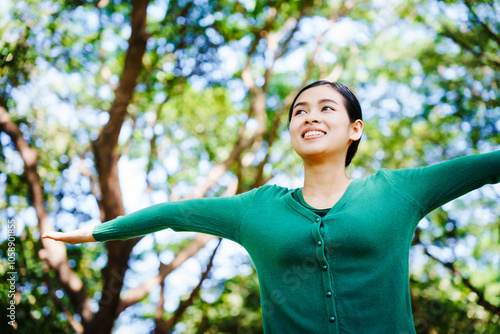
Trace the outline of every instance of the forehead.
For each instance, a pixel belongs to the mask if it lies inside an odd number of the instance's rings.
[[[295,105],[300,104],[306,103],[308,104],[312,103],[316,103],[322,100],[328,99],[336,102],[341,106],[343,101],[343,96],[337,91],[333,88],[328,85],[321,85],[314,87],[310,88],[301,93],[297,99]]]

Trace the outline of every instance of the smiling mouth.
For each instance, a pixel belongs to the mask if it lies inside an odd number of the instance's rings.
[[[304,134],[303,137],[305,139],[315,137],[319,137],[325,135],[325,132],[320,131],[316,130],[312,130],[314,131],[309,131]]]

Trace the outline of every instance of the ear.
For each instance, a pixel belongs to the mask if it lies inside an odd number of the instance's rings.
[[[350,124],[351,129],[351,133],[349,139],[353,140],[351,141],[356,141],[360,139],[362,135],[364,127],[363,121],[359,119]]]

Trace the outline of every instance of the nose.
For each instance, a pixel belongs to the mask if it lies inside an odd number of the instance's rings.
[[[304,121],[306,123],[304,124],[318,123],[320,122],[318,118],[317,113],[313,111],[312,111],[308,113]]]

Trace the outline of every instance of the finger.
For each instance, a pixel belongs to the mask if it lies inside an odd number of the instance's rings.
[[[50,238],[50,239],[54,237],[51,235],[51,232],[47,232],[42,235],[42,239]]]
[[[52,239],[58,241],[62,239],[63,235],[63,233],[57,232],[47,232],[42,235],[42,238],[47,239]]]
[[[53,232],[45,232],[42,236],[43,239],[48,238],[53,238],[52,233]]]

